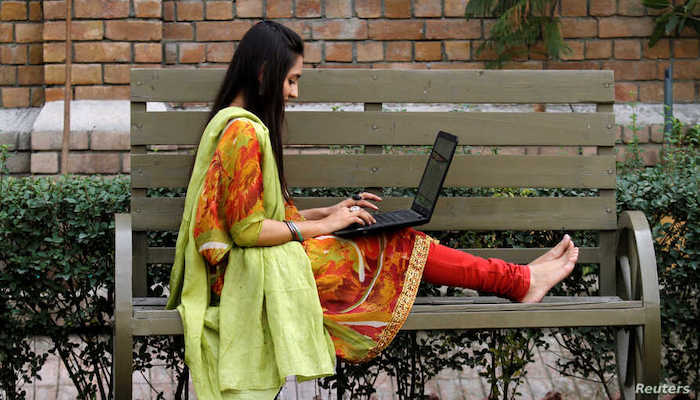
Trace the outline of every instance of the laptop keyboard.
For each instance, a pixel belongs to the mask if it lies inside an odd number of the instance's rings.
[[[411,210],[399,210],[395,211],[387,212],[376,214],[372,214],[376,221],[376,223],[369,225],[362,225],[358,223],[354,223],[348,226],[346,229],[352,229],[368,227],[381,226],[389,224],[402,222],[408,220],[414,220],[418,218],[418,214]]]

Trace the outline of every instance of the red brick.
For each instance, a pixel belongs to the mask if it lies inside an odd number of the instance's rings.
[[[345,20],[328,20],[313,22],[311,26],[312,28],[312,37],[315,39],[367,39],[368,35],[367,21],[356,19],[347,19]],[[370,24],[374,23],[376,21],[370,21]]]
[[[650,142],[653,143],[663,143],[664,141],[664,125],[660,124],[654,124],[649,126],[650,136]]]
[[[238,17],[247,18],[258,18],[263,16],[263,2],[259,0],[235,0],[236,14]]]
[[[0,5],[0,20],[8,21],[13,20],[27,20],[27,9],[26,2],[22,1],[3,1]]]
[[[205,61],[205,45],[200,43],[183,43],[179,45],[179,62],[184,63],[199,63]]]
[[[14,41],[13,36],[14,38],[14,24],[10,23],[0,23],[0,42],[4,42],[7,43],[12,42]]]
[[[472,58],[479,61],[494,60],[498,58],[497,53],[493,49],[489,47],[485,47],[479,51],[479,49],[484,41],[472,41],[472,51],[471,49]]]
[[[27,64],[27,50],[28,46],[26,44],[18,45],[13,44],[11,45],[6,45],[0,46],[0,64]]]
[[[628,102],[632,101],[636,101],[638,97],[638,89],[637,84],[633,83],[623,82],[615,82],[615,97],[616,101]]]
[[[123,153],[121,154],[122,160],[122,173],[129,174],[130,172],[130,154],[128,153]]]
[[[43,51],[42,44],[38,43],[34,44],[30,44],[29,47],[29,61],[28,59],[29,64],[42,64],[43,62]]]
[[[380,61],[384,59],[383,54],[383,42],[366,42],[362,43],[357,43],[357,62],[363,62]]]
[[[548,58],[547,50],[542,41],[538,41],[538,42],[530,46],[529,51],[529,58],[532,60],[547,60]]]
[[[64,87],[53,87],[51,88],[46,88],[45,93],[45,102],[64,100],[65,96],[65,92]]]
[[[625,16],[643,16],[644,14],[645,8],[639,0],[619,0],[618,9],[618,14]]]
[[[192,2],[188,1],[176,1],[176,13],[178,21],[196,21],[203,20],[204,17],[203,12],[203,3],[200,1],[196,1]]]
[[[165,46],[165,63],[168,64],[176,64],[177,62],[177,43],[166,43]]]
[[[30,163],[30,170],[32,174],[53,174],[59,172],[59,152],[43,152],[35,152],[31,154]]]
[[[568,38],[595,37],[598,30],[596,20],[591,18],[561,18],[561,29],[563,37]]]
[[[18,66],[18,83],[21,85],[40,85],[44,83],[43,69],[42,66],[37,65],[35,66]]]
[[[102,64],[71,64],[71,84],[81,85],[100,84],[102,83]],[[63,64],[48,64],[44,66],[44,78],[47,84],[64,84],[66,80],[66,74],[65,76],[66,66]]]
[[[468,60],[470,57],[470,41],[444,41],[445,52],[448,60]]]
[[[291,19],[284,21],[280,21],[281,24],[289,28],[298,34],[304,40],[311,40],[311,28],[307,20],[301,19]]]
[[[73,3],[73,9],[76,18],[102,18],[106,19],[125,18],[129,16],[129,0],[75,0]]]
[[[29,88],[24,87],[20,88],[11,88],[5,87],[1,88],[2,92],[2,106],[5,108],[15,108],[28,107],[30,103]]]
[[[30,89],[30,106],[33,107],[38,107],[43,105],[45,101],[45,92],[43,87],[33,87],[31,88]]]
[[[674,63],[674,79],[700,79],[700,60],[676,60]]]
[[[29,4],[29,20],[31,21],[38,22],[42,21],[43,17],[42,5],[40,1],[34,1],[30,3]]]
[[[44,19],[50,20],[57,19],[65,19],[65,1],[61,0],[62,1],[43,1],[43,13]]]
[[[89,42],[85,43],[74,43],[74,61],[79,62],[127,62],[131,61],[131,47],[129,43],[123,42]]]
[[[32,23],[16,23],[15,26],[15,41],[18,43],[23,43],[42,42],[42,24]]]
[[[629,128],[625,128],[621,138],[623,143],[627,144],[633,142],[636,136],[638,143],[649,143],[649,127],[645,126],[640,126],[636,131]]]
[[[698,58],[700,47],[699,49],[700,41],[697,39],[675,39],[673,45],[674,57],[679,58]]]
[[[381,0],[356,0],[355,5],[355,11],[358,17],[363,18],[377,18],[381,16],[382,11],[382,7]]]
[[[95,150],[130,150],[130,136],[129,132],[92,132],[90,136],[90,149]]]
[[[113,40],[142,41],[161,40],[162,36],[162,21],[127,20],[121,21],[106,21],[105,38]]]
[[[614,71],[614,77],[616,81],[621,80],[656,80],[658,75],[656,62],[652,61],[612,61],[608,62],[604,62],[601,69],[609,69]]]
[[[194,40],[194,27],[189,23],[164,23],[163,28],[163,39],[168,40]]]
[[[409,39],[414,40],[423,38],[423,28],[424,22],[412,20],[402,21],[387,20],[375,21],[373,20],[369,22],[369,38],[377,40],[386,40]]]
[[[414,62],[410,63],[404,63],[398,62],[396,63],[377,63],[372,66],[375,69],[398,69],[403,70],[407,69],[422,70],[428,69],[427,64]]]
[[[564,62],[547,62],[544,69],[561,70],[595,70],[600,69],[598,63],[591,61],[568,61]]]
[[[85,40],[103,40],[103,21],[72,21],[71,26],[71,39],[76,41]],[[44,23],[43,32],[43,38],[45,41],[60,40],[65,40],[65,34],[66,30],[65,25],[65,21],[54,21]]]
[[[351,0],[324,0],[325,6],[325,16],[328,18],[347,18],[352,17],[352,5]]]
[[[133,0],[134,4],[135,17],[140,18],[160,18],[162,11],[161,0]]]
[[[73,152],[68,154],[67,173],[84,173],[88,174],[99,173],[111,173],[109,174],[119,173],[121,169],[120,158],[120,153],[116,152]],[[88,90],[84,90],[85,94],[95,94],[99,96],[105,93],[101,92],[88,93]]]
[[[412,60],[412,43],[405,41],[391,41],[386,43],[386,61],[408,61]]]
[[[571,53],[566,54],[562,52],[561,57],[562,60],[584,60],[584,42],[582,41],[567,40],[565,43],[571,50]]]
[[[392,18],[411,18],[411,0],[384,0],[384,9],[385,17]]]
[[[288,18],[292,16],[292,2],[288,0],[267,0],[266,7],[266,18]]]
[[[47,62],[65,62],[65,43],[43,43],[43,59]]]
[[[322,54],[322,42],[304,42],[304,63],[317,63],[321,62]]]
[[[234,51],[234,47],[233,43],[227,42],[221,43],[213,43],[207,44],[206,49],[206,60],[210,62],[230,62],[232,58]]]
[[[325,61],[346,62],[351,62],[353,58],[352,43],[350,42],[325,42]]]
[[[670,43],[668,39],[660,39],[653,47],[649,47],[649,40],[643,40],[643,57],[651,59],[666,59],[670,58]]]
[[[451,20],[427,20],[425,23],[425,37],[428,39],[476,39],[481,37],[481,25],[479,20],[449,19]]]
[[[468,0],[444,0],[444,13],[446,17],[465,17],[465,11]]]
[[[587,2],[580,0],[561,0],[561,16],[587,16]]]
[[[683,82],[674,82],[673,87],[673,95],[674,101],[687,102],[693,102],[695,99],[695,83],[691,81],[687,81]]]
[[[434,62],[436,63],[431,63],[430,68],[434,70],[455,69],[461,70],[480,69],[485,69],[485,64],[482,62]]]
[[[8,66],[0,65],[0,85],[14,85],[17,81],[16,72],[18,67],[12,66]]]
[[[538,70],[543,69],[543,65],[542,61],[528,61],[524,62],[516,61],[510,61],[503,64],[503,69],[509,69],[532,70]]]
[[[611,17],[609,18],[601,18],[599,24],[599,35],[601,38],[624,37],[649,37],[653,30],[654,25],[653,20],[649,17],[638,18],[634,17]]]
[[[591,40],[587,42],[585,48],[585,58],[590,59],[607,59],[612,57],[612,41],[608,40]]]
[[[414,0],[414,17],[440,17],[442,13],[442,0]]]
[[[296,0],[296,16],[300,18],[304,18],[321,17],[321,0]]]
[[[614,55],[616,59],[637,60],[641,58],[641,46],[640,41],[635,39],[629,40],[615,40],[614,45]]]
[[[196,41],[221,41],[240,40],[247,31],[252,27],[253,23],[247,20],[233,20],[235,21],[217,22],[196,22]]]
[[[162,47],[161,43],[138,43],[134,45],[134,61],[138,63],[160,63],[162,60]]]
[[[104,82],[112,84],[130,84],[130,71],[131,65],[127,64],[104,64]]]
[[[442,60],[442,53],[441,42],[415,42],[414,47],[415,61],[438,61]]]
[[[162,10],[163,16],[163,20],[166,21],[175,21],[175,6],[173,1],[164,1],[163,4]]]
[[[229,20],[233,19],[233,3],[229,1],[207,1],[206,6],[206,20]]]
[[[108,100],[128,100],[130,97],[130,90],[129,86],[77,86],[75,89],[75,99],[78,100],[85,99]]]

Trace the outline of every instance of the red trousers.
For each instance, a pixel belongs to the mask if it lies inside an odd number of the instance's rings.
[[[492,258],[486,259],[479,257],[435,243],[431,243],[429,252],[423,274],[423,280],[436,285],[445,285],[462,287],[495,294],[512,300],[519,301],[524,297],[530,287],[530,269],[528,265],[521,265],[509,263],[503,260]]]

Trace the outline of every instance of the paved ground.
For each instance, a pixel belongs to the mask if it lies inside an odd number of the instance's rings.
[[[562,376],[548,366],[555,363],[556,357],[552,351],[559,352],[556,342],[551,341],[549,351],[539,350],[535,357],[536,361],[528,366],[527,380],[519,389],[523,399],[543,399],[549,391],[561,392],[563,399],[607,399],[602,386],[588,381]],[[479,377],[477,370],[454,371],[444,371],[429,383],[426,391],[442,400],[457,400],[486,399],[489,386],[485,380]],[[56,356],[50,356],[41,372],[42,379],[24,386],[28,393],[27,399],[46,400],[62,400],[75,399],[77,392]],[[135,400],[145,400],[156,399],[156,391],[164,393],[166,399],[172,399],[176,386],[171,373],[163,367],[154,367],[143,377],[140,372],[134,374],[133,396]],[[283,389],[281,396],[281,400],[312,400],[316,397],[322,399],[335,399],[335,395],[318,387],[314,381],[299,384],[291,377]],[[393,400],[395,389],[391,377],[380,375],[375,386],[377,390],[376,400]],[[37,338],[35,344],[37,351],[46,348],[46,339]],[[190,384],[190,399],[196,398]],[[614,383],[611,388],[617,388]]]

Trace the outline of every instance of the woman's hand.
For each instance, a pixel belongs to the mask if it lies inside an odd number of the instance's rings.
[[[376,221],[373,216],[363,209],[359,207],[355,209],[346,206],[336,208],[330,215],[319,221],[326,233],[331,233],[344,228],[354,223],[357,223],[361,225],[365,225],[375,223]]]
[[[382,201],[381,197],[369,192],[363,192],[358,195],[360,199],[358,201],[354,198],[349,198],[342,201],[333,206],[328,207],[328,215],[330,215],[342,208],[348,208],[354,206],[358,206],[364,208],[369,208],[375,210],[379,209],[376,205],[367,200],[373,200],[378,202]]]

